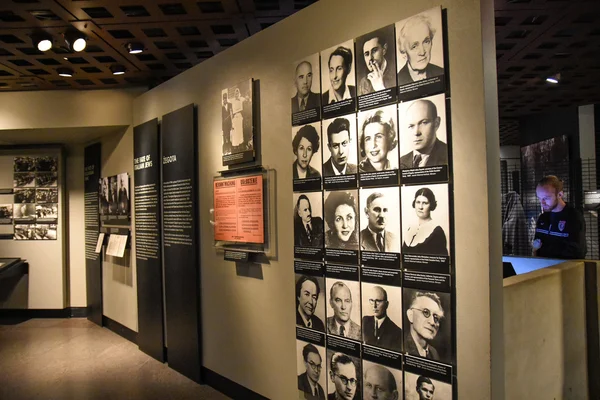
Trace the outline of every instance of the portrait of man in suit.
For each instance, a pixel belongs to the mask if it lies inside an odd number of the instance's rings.
[[[364,370],[363,383],[363,400],[399,400],[398,386],[393,374],[386,368],[380,365],[374,364]]]
[[[342,282],[338,281],[331,285],[329,303],[333,310],[334,315],[327,318],[327,333],[333,334],[352,339],[359,340],[361,339],[361,330],[360,325],[351,320],[351,314],[353,306],[352,294],[347,285]]]
[[[442,165],[448,164],[448,149],[447,144],[437,138],[437,132],[441,123],[441,119],[438,113],[436,105],[430,100],[426,99],[413,101],[406,109],[405,115],[402,121],[402,135],[408,135],[413,150],[401,156],[400,161],[400,169],[406,169]]]
[[[363,339],[366,344],[382,347],[397,351],[401,351],[402,329],[392,321],[387,313],[389,305],[388,295],[385,289],[379,286],[375,286],[371,288],[369,296],[369,310],[373,315],[363,316],[362,323],[363,335]]]
[[[313,216],[313,212],[311,203],[307,195],[301,193],[296,203],[294,213],[294,241],[296,246],[309,247],[323,247],[324,232],[323,219],[317,216]]]
[[[312,64],[308,61],[304,60],[298,64],[295,71],[294,84],[296,88],[296,95],[291,100],[291,105],[292,113],[297,113],[308,109],[317,108],[320,106],[320,102],[319,95],[311,90],[312,89],[313,75],[313,69]]]
[[[410,326],[406,331],[404,338],[404,349],[407,354],[422,357],[433,360],[440,360],[439,354],[436,348],[429,343],[434,340],[439,332],[440,326],[444,318],[444,312],[440,298],[437,294],[430,292],[425,292],[415,291],[406,312]]]
[[[327,145],[330,152],[330,157],[323,165],[323,176],[329,176],[355,174],[357,173],[357,165],[348,163],[351,153],[356,151],[355,146],[352,145],[350,131],[351,127],[350,122],[347,118],[340,117],[334,119],[332,123],[327,127],[327,137],[328,141]]]
[[[360,232],[360,239],[361,249],[366,251],[385,252],[400,252],[399,242],[397,234],[386,229],[388,224],[388,213],[395,208],[394,205],[390,205],[386,196],[381,192],[373,192],[367,197],[366,206],[364,210],[368,220],[368,226]]]
[[[352,50],[342,46],[338,46],[330,55],[328,61],[328,65],[330,86],[329,90],[323,93],[322,98],[322,104],[325,105],[356,97],[356,87],[347,84],[347,79],[352,70],[353,59]]]
[[[401,55],[405,57],[406,61],[405,65],[400,70],[397,75],[398,86],[437,76],[444,75],[444,68],[431,63],[431,59],[433,43],[433,39],[436,33],[436,29],[432,26],[431,19],[427,16],[423,14],[418,14],[401,22],[397,29],[398,41],[398,47]]]
[[[320,285],[316,277],[303,275],[296,281],[296,322],[298,326],[300,326],[315,329],[324,332],[324,325],[321,319],[314,315],[316,310],[320,293]]]
[[[427,377],[423,376],[418,376],[416,384],[416,391],[419,397],[419,400],[434,400],[435,389],[435,385],[433,384],[432,380]]]
[[[395,49],[393,45],[393,39],[394,26],[390,25],[372,32],[357,39],[357,45],[356,49],[357,55],[361,50],[365,68],[357,68],[358,78],[358,95],[363,95],[386,89],[391,88],[396,86],[396,78]]]
[[[325,400],[325,391],[318,381],[322,370],[322,359],[316,347],[310,343],[303,347],[302,354],[306,370],[306,371],[298,376],[298,387],[299,391],[303,392],[304,399],[311,400]]]
[[[335,391],[329,394],[327,398],[329,400],[354,400],[357,393],[357,389],[359,381],[357,374],[357,367],[349,356],[338,352],[333,354],[330,363],[330,379]]]

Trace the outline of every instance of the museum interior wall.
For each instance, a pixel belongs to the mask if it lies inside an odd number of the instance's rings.
[[[91,141],[102,140],[104,149],[103,173],[114,171],[132,171],[132,149],[125,144],[128,132],[131,143],[132,99],[141,93],[140,89],[123,90],[31,92],[0,93],[0,134],[4,142],[16,141],[37,144],[65,143],[65,175],[64,179],[65,201],[61,201],[68,211],[67,225],[59,224],[58,242],[66,238],[62,225],[70,228],[64,256],[57,250],[50,254],[39,250],[55,245],[50,241],[46,242],[30,241],[0,241],[0,246],[34,246],[29,248],[2,249],[3,254],[13,254],[27,259],[30,265],[29,289],[15,293],[21,296],[24,292],[28,300],[12,299],[3,308],[57,309],[86,306],[86,292],[84,244],[83,147]],[[107,260],[105,267],[104,295],[106,316],[134,330],[137,326],[137,303],[135,295],[135,265],[129,260],[126,267],[113,260]],[[1,170],[12,174],[12,156],[6,156],[6,163]]]
[[[485,153],[491,151],[498,165],[497,106],[494,91],[488,100],[488,114],[486,118],[484,76],[480,1],[385,1],[375,2],[331,0],[319,2],[143,94],[134,101],[134,126],[192,103],[198,105],[201,281],[204,366],[268,398],[283,399],[296,397],[294,300],[293,241],[292,234],[292,150],[290,144],[290,101],[294,61],[340,42],[438,5],[447,8],[450,76],[451,81],[454,170],[454,192],[456,264],[458,393],[460,398],[489,398],[492,389],[490,369],[498,367],[502,376],[502,354],[490,355],[491,330],[502,336],[501,301],[490,314],[490,290],[502,292],[501,276],[490,277],[488,266],[496,266],[500,272],[499,202],[487,198],[499,198],[499,168],[487,175]],[[260,80],[262,166],[277,170],[276,207],[278,245],[277,254],[268,264],[250,265],[223,261],[223,254],[214,249],[210,210],[212,206],[212,179],[221,169],[221,118],[219,113],[221,89],[249,78]],[[491,27],[493,23],[491,8],[483,12]],[[492,227],[486,215],[498,216]],[[493,28],[490,41],[486,40],[493,54]],[[495,87],[495,66],[493,75],[488,81]]]

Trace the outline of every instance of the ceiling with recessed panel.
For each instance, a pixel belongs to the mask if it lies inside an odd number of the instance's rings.
[[[95,0],[0,0],[0,91],[120,88],[130,86],[154,86],[230,47],[316,1],[312,0]],[[501,144],[518,143],[518,117],[568,106],[600,103],[600,0],[495,0],[495,14]],[[62,36],[67,29],[75,29],[88,35],[88,46],[82,53],[68,51]],[[43,53],[37,50],[31,38],[37,29],[53,35],[54,49]],[[136,55],[128,54],[127,43],[142,43],[146,51]],[[72,78],[59,77],[57,68],[71,68],[75,72]],[[546,77],[560,73],[561,82],[556,85],[546,83]],[[111,66],[123,65],[127,72],[118,76],[112,74]]]

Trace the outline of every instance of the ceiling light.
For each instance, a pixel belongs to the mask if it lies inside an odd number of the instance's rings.
[[[72,69],[68,68],[58,68],[57,71],[59,76],[64,77],[72,77],[74,72],[73,71]]]
[[[34,44],[37,49],[43,52],[47,51],[51,49],[53,44],[52,41],[52,36],[44,32],[40,32],[32,35],[32,40]]]
[[[84,50],[87,44],[85,36],[81,32],[72,30],[68,31],[64,34],[65,41],[69,49],[76,52],[80,52]]]
[[[138,54],[143,52],[144,48],[143,44],[139,43],[128,43],[127,46],[126,46],[130,54]]]
[[[124,74],[126,70],[124,66],[122,65],[114,65],[110,67],[110,69],[114,76],[115,75],[122,75]]]
[[[558,74],[555,74],[546,78],[546,82],[554,84],[558,84],[559,83],[561,78],[561,74],[560,73],[556,73]]]

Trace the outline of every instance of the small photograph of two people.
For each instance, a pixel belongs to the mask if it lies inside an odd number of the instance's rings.
[[[233,86],[222,90],[221,95],[222,125],[222,155],[244,152],[253,150],[253,120],[252,99],[253,95],[252,88],[252,79],[248,79]]]

